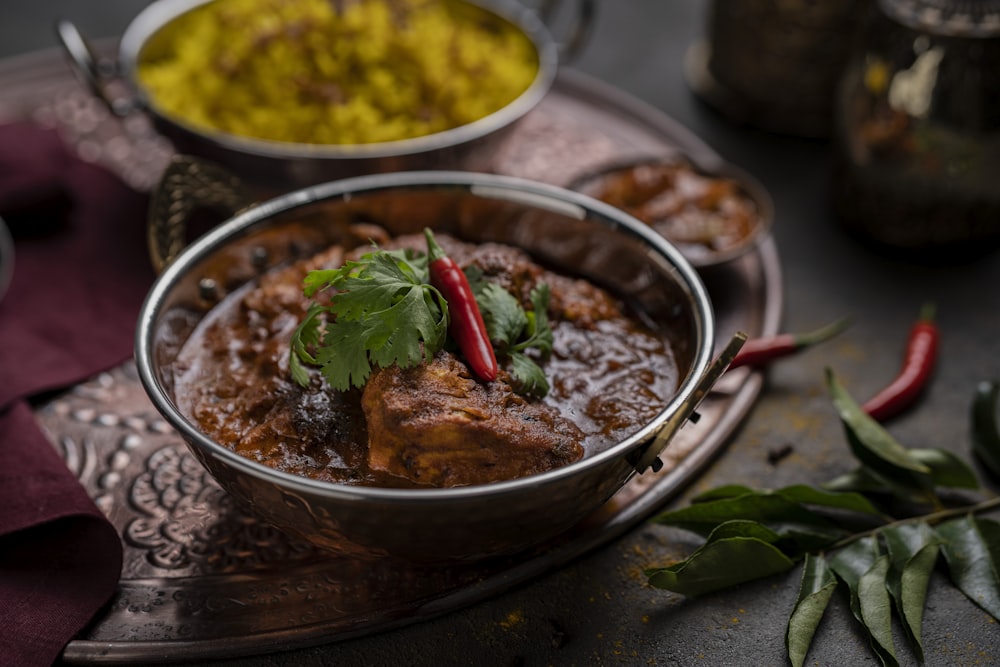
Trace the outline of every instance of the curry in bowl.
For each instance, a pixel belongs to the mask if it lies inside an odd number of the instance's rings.
[[[184,346],[174,369],[178,408],[209,436],[243,456],[285,472],[326,482],[407,488],[485,484],[540,473],[603,451],[633,433],[659,413],[678,387],[679,371],[668,339],[618,296],[590,281],[545,268],[522,249],[499,243],[464,243],[447,234],[429,237],[471,280],[473,304],[482,313],[496,365],[492,378],[475,366],[481,351],[464,347],[456,327],[466,294],[452,293],[442,300],[427,271],[429,252],[425,234],[396,236],[373,224],[352,225],[341,243],[264,275],[215,306]],[[325,310],[304,294],[303,287],[325,272],[353,291],[315,291]],[[450,334],[427,332],[437,323],[450,321]],[[309,314],[322,311],[322,325]],[[303,323],[316,326],[305,336]],[[360,341],[368,335],[370,350]]]
[[[645,470],[695,409],[716,377],[714,318],[704,285],[678,251],[648,227],[608,205],[558,187],[490,174],[428,171],[373,175],[319,184],[254,205],[201,236],[164,267],[139,315],[135,356],[141,382],[156,407],[222,487],[250,512],[298,537],[333,552],[368,557],[390,555],[418,561],[470,560],[523,550],[561,534],[605,503],[635,474]],[[469,290],[507,304],[501,308],[476,299],[485,323],[503,312],[505,335],[490,334],[497,367],[479,363],[453,333],[441,336],[437,297],[422,277],[437,266],[428,238],[468,273]],[[357,292],[366,255],[381,257],[377,271],[392,276],[388,305],[366,309],[364,290],[346,305],[337,298]],[[371,322],[394,304],[406,312],[388,322]],[[421,335],[398,337],[396,327],[415,324]],[[366,354],[337,355],[361,347]]]

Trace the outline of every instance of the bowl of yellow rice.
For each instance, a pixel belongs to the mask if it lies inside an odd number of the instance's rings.
[[[538,14],[513,0],[156,0],[139,13],[121,35],[117,67],[135,96],[134,105],[143,109],[179,152],[199,156],[226,167],[250,184],[281,190],[359,174],[416,169],[477,169],[506,131],[541,101],[554,80],[560,48]]]

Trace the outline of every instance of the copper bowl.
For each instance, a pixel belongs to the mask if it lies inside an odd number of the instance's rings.
[[[530,86],[506,106],[476,121],[436,133],[415,138],[366,144],[315,144],[269,141],[204,129],[163,111],[137,77],[138,65],[155,44],[155,40],[174,20],[212,0],[155,0],[132,20],[121,37],[114,76],[107,76],[89,45],[72,23],[63,20],[58,26],[59,37],[81,79],[116,113],[123,116],[137,109],[149,114],[159,132],[172,142],[177,152],[198,156],[227,168],[256,190],[272,194],[343,177],[402,170],[439,169],[486,170],[485,161],[514,124],[541,101],[553,84],[560,58],[568,58],[585,40],[593,12],[592,0],[575,3],[576,12],[566,41],[558,44],[539,15],[513,0],[462,0],[499,21],[511,24],[524,33],[538,52],[538,70]],[[131,97],[113,96],[109,91],[117,78],[123,78]],[[559,2],[547,1],[545,14],[554,13]]]
[[[184,250],[165,267],[147,297],[138,322],[135,355],[141,381],[152,402],[224,489],[250,510],[285,531],[331,551],[364,556],[396,556],[419,561],[468,560],[515,552],[549,541],[596,510],[636,474],[655,466],[657,455],[694,410],[726,365],[711,359],[716,331],[710,300],[696,272],[672,245],[641,223],[609,205],[561,188],[506,176],[440,171],[426,171],[364,176],[312,186],[257,204],[217,226]],[[569,465],[532,476],[489,484],[444,489],[389,489],[327,483],[283,473],[243,457],[207,437],[178,410],[173,391],[172,366],[183,343],[217,300],[271,267],[324,248],[336,227],[360,217],[381,224],[394,234],[417,232],[425,226],[475,242],[495,241],[521,247],[542,262],[592,280],[637,303],[665,332],[677,361],[679,379],[676,392],[657,415],[625,439]]]

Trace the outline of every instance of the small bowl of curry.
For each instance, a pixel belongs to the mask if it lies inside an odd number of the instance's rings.
[[[698,275],[673,246],[642,223],[606,204],[558,187],[498,175],[426,170],[365,176],[311,186],[252,206],[207,232],[166,265],[148,296],[137,326],[136,361],[141,381],[153,403],[225,490],[248,509],[281,529],[330,551],[367,557],[392,556],[421,561],[471,560],[520,551],[552,539],[592,513],[646,467],[695,409],[713,378],[714,321],[711,304]],[[443,309],[430,271],[435,262],[428,235],[465,274],[489,332],[497,368],[484,377],[456,332],[434,333],[445,310],[456,318],[451,300]]]
[[[704,268],[729,262],[749,251],[769,232],[773,222],[773,204],[767,191],[752,177],[729,165],[713,169],[700,168],[683,157],[643,159],[609,166],[578,179],[570,188],[617,207],[645,223],[676,246],[693,266]]]

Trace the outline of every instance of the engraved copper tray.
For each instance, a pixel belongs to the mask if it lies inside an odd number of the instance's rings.
[[[125,559],[118,593],[98,620],[66,648],[63,658],[69,663],[172,662],[196,658],[235,657],[327,643],[403,625],[466,606],[545,573],[619,536],[656,512],[720,452],[762,389],[762,377],[744,369],[727,374],[699,409],[700,421],[685,426],[663,455],[664,468],[635,477],[606,506],[569,534],[529,553],[482,564],[433,568],[329,557],[240,512],[188,452],[184,444],[147,401],[131,361],[78,386],[37,408],[37,418],[71,468],[122,535]],[[721,164],[721,159],[697,138],[663,114],[616,89],[569,70],[562,71],[549,97],[527,116],[494,160],[495,171],[564,185],[607,163],[680,151],[707,169]],[[0,122],[29,119],[57,127],[70,145],[88,159],[105,164],[138,190],[152,188],[171,153],[142,116],[116,120],[75,81],[60,53],[42,52],[0,63]],[[716,311],[721,345],[738,329],[755,336],[777,332],[782,310],[781,268],[773,241],[768,238],[749,254],[729,264],[702,271]]]

